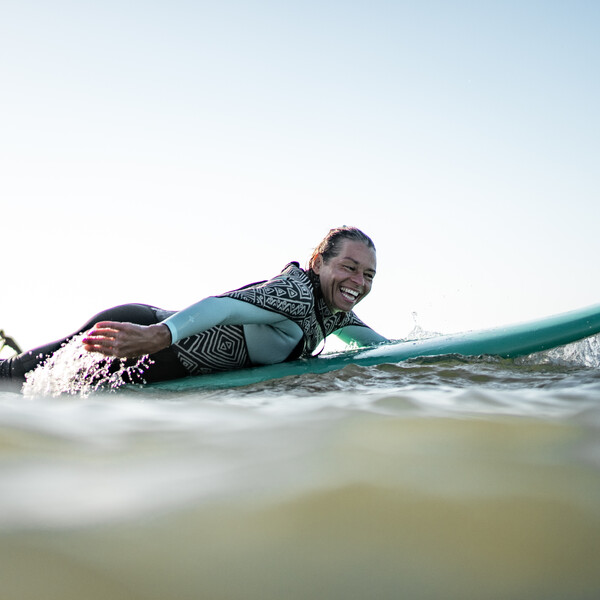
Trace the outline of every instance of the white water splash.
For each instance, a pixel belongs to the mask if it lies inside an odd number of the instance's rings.
[[[528,356],[517,359],[518,364],[551,364],[563,366],[588,367],[600,367],[600,335],[596,335],[570,344],[545,351],[532,354]]]
[[[427,339],[443,335],[438,332],[432,332],[425,329],[419,324],[418,319],[418,313],[414,311],[411,314],[413,322],[413,328],[408,335],[407,340],[418,340]]]
[[[26,375],[26,381],[23,386],[22,392],[26,397],[43,396],[77,395],[86,397],[93,392],[100,390],[114,390],[132,381],[140,381],[142,374],[151,363],[151,359],[146,355],[141,357],[132,365],[127,365],[125,359],[107,357],[99,353],[88,352],[83,348],[82,341],[85,333],[74,337],[37,368]]]

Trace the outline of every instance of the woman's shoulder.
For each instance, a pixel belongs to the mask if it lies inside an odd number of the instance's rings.
[[[297,262],[289,262],[280,273],[271,279],[229,292],[222,295],[246,301],[290,317],[301,318],[307,316],[314,307],[314,297],[312,285],[308,274],[302,269]]]
[[[292,261],[285,266],[279,275],[278,275],[273,279],[283,278],[287,278],[299,284],[305,285],[312,288],[311,282],[307,272],[301,268],[298,262]]]
[[[297,262],[289,262],[279,274],[264,284],[263,285],[264,291],[269,297],[280,299],[286,303],[290,303],[294,307],[293,312],[297,315],[301,313],[308,314],[314,306],[314,297],[312,284],[308,275],[299,265]]]

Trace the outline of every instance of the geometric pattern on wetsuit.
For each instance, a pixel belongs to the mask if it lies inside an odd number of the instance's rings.
[[[245,301],[261,308],[275,312],[293,320],[306,318],[314,306],[314,297],[313,288],[308,277],[304,271],[298,267],[298,263],[289,263],[280,274],[267,281],[260,282],[231,291],[221,295]]]
[[[183,366],[189,374],[194,375],[205,374],[217,371],[226,371],[251,366],[242,325],[225,325],[211,328],[203,332],[185,338],[171,346]]]
[[[300,268],[298,262],[290,262],[280,274],[268,281],[250,285],[221,295],[244,301],[282,315],[294,322],[300,327],[304,335],[304,345],[300,356],[310,356],[323,340],[323,335],[317,313],[321,316],[326,336],[343,327],[352,325],[367,327],[352,311],[332,313],[326,303],[320,290],[318,277],[311,278],[307,272]]]

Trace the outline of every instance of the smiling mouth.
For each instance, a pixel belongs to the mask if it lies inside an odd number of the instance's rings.
[[[355,302],[359,296],[359,292],[346,287],[340,287],[340,291],[342,295],[347,301],[351,302]]]

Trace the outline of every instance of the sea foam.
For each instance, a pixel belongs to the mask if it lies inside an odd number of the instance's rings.
[[[106,356],[99,353],[85,351],[82,342],[85,333],[74,337],[34,370],[27,374],[22,391],[26,397],[43,396],[78,395],[85,397],[98,390],[114,390],[128,383],[135,382],[145,383],[142,374],[151,363],[151,359],[146,355],[139,358],[134,361]]]

